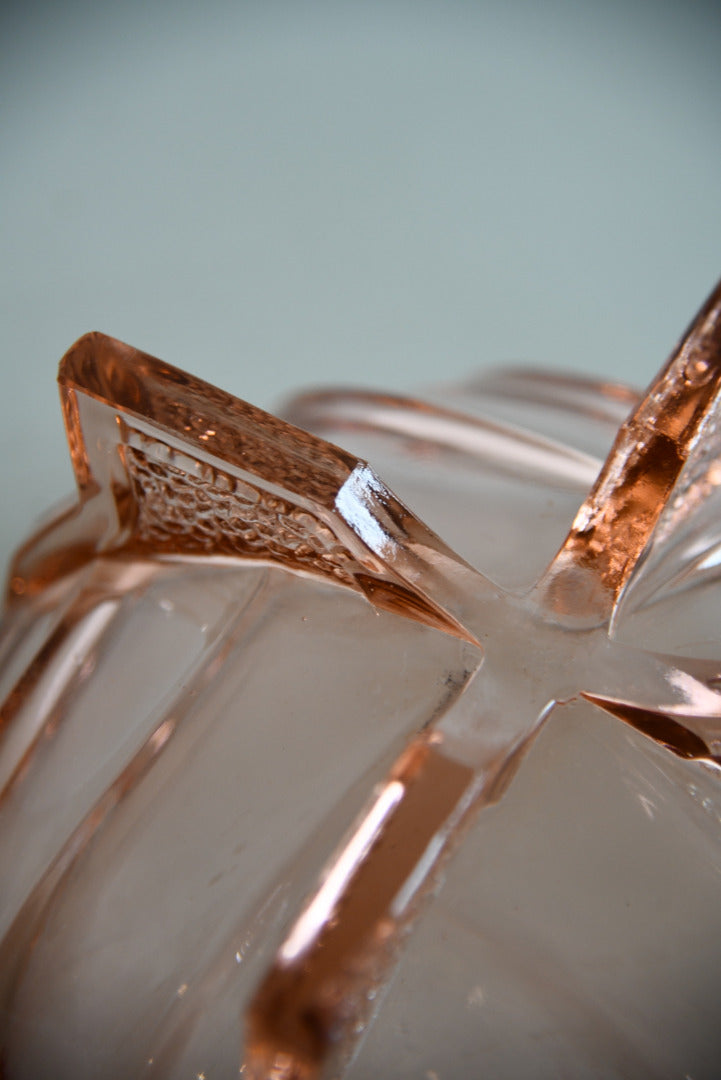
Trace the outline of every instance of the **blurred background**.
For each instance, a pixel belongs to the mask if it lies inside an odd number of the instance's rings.
[[[268,408],[304,385],[345,383],[411,389],[486,367],[520,361],[647,383],[721,271],[721,4],[638,0],[498,2],[205,0],[201,2],[6,2],[0,12],[1,205],[0,436],[2,443],[0,560],[3,565],[38,513],[73,488],[54,382],[58,358],[83,331],[101,329]]]

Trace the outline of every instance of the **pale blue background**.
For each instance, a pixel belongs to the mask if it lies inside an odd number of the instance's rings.
[[[721,4],[647,2],[344,2],[57,3],[5,3],[0,14],[2,280],[0,436],[2,440],[0,559],[3,563],[38,511],[72,486],[53,381],[57,359],[87,328],[103,329],[267,407],[296,386],[334,381],[406,388],[516,359],[647,382],[721,270]]]

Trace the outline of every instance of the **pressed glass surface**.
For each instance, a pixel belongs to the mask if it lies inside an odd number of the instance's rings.
[[[59,377],[79,495],[31,538],[14,560],[0,645],[3,724],[0,746],[0,1073],[8,1078],[67,1077],[392,1077],[715,1077],[721,1044],[717,1020],[721,714],[718,606],[718,385],[721,380],[721,294],[716,290],[645,397],[619,386],[529,372],[488,375],[420,399],[331,390],[296,399],[282,421],[101,334],[83,337],[64,358]]]

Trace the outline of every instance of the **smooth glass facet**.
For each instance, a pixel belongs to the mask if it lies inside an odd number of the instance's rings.
[[[359,391],[311,393],[290,402],[280,420],[101,334],[81,338],[61,363],[60,384],[79,496],[32,536],[13,561],[0,643],[0,1072],[4,1078],[246,1077],[261,1080],[499,1077],[716,1077],[720,1058],[718,913],[721,896],[721,646],[718,524],[721,291],[717,289],[644,397],[619,386],[533,372],[492,374],[415,399]]]

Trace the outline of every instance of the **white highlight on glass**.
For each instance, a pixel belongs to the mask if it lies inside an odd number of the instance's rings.
[[[404,796],[405,786],[399,781],[391,781],[383,789],[350,839],[331,866],[321,887],[298,919],[279,952],[279,959],[282,965],[289,965],[308,949],[331,916],[342,893],[379,834],[391,813]]]
[[[335,508],[349,525],[371,550],[382,556],[390,544],[390,540],[377,518],[373,508],[368,507],[369,494],[376,495],[378,491],[378,482],[368,465],[359,465],[353,471],[337,493],[335,501]]]

